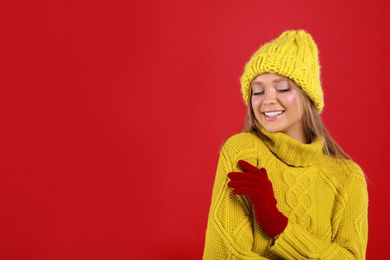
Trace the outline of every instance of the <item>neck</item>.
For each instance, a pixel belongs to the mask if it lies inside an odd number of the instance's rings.
[[[278,157],[284,162],[289,165],[300,166],[307,166],[318,162],[318,161],[323,155],[322,149],[324,144],[323,140],[319,138],[314,139],[310,144],[307,144],[297,139],[291,136],[281,132],[269,132],[263,128],[259,128],[260,132],[265,136],[261,138],[268,148]]]
[[[301,132],[291,133],[285,132],[281,132],[287,135],[304,144],[308,144],[308,139],[305,134],[304,134],[302,130]]]

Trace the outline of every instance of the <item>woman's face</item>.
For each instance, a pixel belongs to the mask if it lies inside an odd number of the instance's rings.
[[[252,93],[251,102],[256,119],[263,128],[270,132],[282,132],[300,141],[305,143],[306,139],[304,133],[302,120],[303,112],[303,108],[302,101],[295,86],[289,82],[287,78],[273,73],[266,73],[258,76],[252,81],[251,88]]]

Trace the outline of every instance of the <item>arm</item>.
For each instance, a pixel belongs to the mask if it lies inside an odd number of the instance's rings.
[[[338,191],[338,199],[334,206],[334,211],[332,219],[332,242],[327,242],[311,234],[297,224],[290,221],[287,227],[281,235],[277,239],[272,249],[275,253],[287,259],[365,259],[366,255],[368,216],[367,218],[368,196],[366,184],[364,177],[361,172],[346,181]]]
[[[235,196],[227,185],[228,181],[227,174],[232,171],[238,171],[237,161],[236,157],[241,155],[237,153],[231,153],[224,147],[221,152],[218,164],[214,186],[206,234],[206,240],[203,259],[210,259],[214,260],[223,259],[268,259],[260,256],[257,252],[253,252],[253,243],[254,239],[253,234],[252,207],[249,201],[242,196]],[[263,243],[270,243],[265,247],[270,247],[272,240]]]

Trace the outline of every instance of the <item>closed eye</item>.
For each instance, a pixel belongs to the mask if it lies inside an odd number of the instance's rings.
[[[258,92],[253,92],[252,95],[260,95],[264,94],[264,91],[256,91]]]

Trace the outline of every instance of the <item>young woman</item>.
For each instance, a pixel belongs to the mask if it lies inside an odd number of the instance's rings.
[[[365,259],[368,234],[368,195],[365,177],[360,167],[350,159],[330,136],[321,119],[320,114],[324,106],[317,47],[310,34],[302,30],[295,31],[291,30],[284,32],[277,38],[265,44],[254,54],[246,65],[241,80],[242,95],[248,109],[247,116],[243,132],[230,137],[224,144],[221,150],[215,179],[209,216],[203,259]]]

